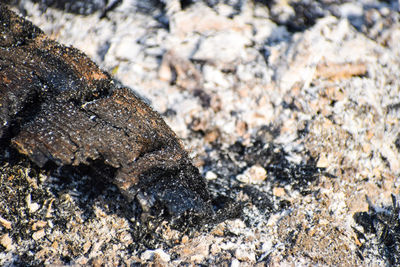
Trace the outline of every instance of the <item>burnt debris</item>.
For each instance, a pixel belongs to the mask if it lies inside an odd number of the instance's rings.
[[[128,89],[117,87],[106,73],[102,71],[82,53],[73,48],[63,46],[47,38],[40,29],[7,9],[4,5],[0,5],[0,130],[1,150],[12,148],[25,155],[40,168],[57,169],[63,168],[75,171],[83,171],[92,177],[115,184],[128,200],[134,202],[141,212],[140,218],[144,221],[159,217],[169,220],[175,225],[195,225],[213,218],[212,202],[205,181],[191,162],[181,142],[160,116]]]
[[[379,207],[375,206],[367,199],[369,206],[369,212],[356,212],[353,217],[357,224],[363,228],[363,232],[360,231],[354,228],[356,234],[359,240],[362,242],[360,248],[361,252],[361,256],[367,254],[371,251],[377,250],[388,263],[392,266],[398,266],[400,263],[400,205],[398,199],[392,194],[392,206],[386,207]]]
[[[308,160],[304,162],[298,163],[290,162],[288,154],[281,145],[276,144],[272,141],[279,133],[279,129],[268,126],[262,126],[251,139],[250,144],[245,145],[239,140],[233,144],[226,148],[221,148],[219,144],[212,144],[216,146],[205,159],[204,171],[212,170],[219,178],[208,181],[208,186],[213,199],[224,196],[228,199],[235,199],[238,204],[241,200],[238,196],[245,195],[248,200],[241,204],[257,207],[258,211],[267,218],[273,213],[282,211],[290,208],[291,203],[283,198],[273,195],[273,187],[283,187],[287,186],[303,195],[308,195],[316,192],[310,190],[310,185],[315,184],[321,175],[333,177],[325,172],[325,168],[320,168],[316,166],[316,160],[310,156]],[[242,183],[236,177],[252,166],[260,166],[265,169],[268,178],[259,184]],[[251,221],[251,218],[242,218],[246,222]]]
[[[32,0],[32,2],[39,3],[42,10],[46,10],[48,6],[49,7],[56,8],[67,12],[84,15],[88,15],[93,13],[97,11],[104,11],[123,1],[119,0]],[[14,5],[18,5],[25,0],[6,0],[5,2]]]

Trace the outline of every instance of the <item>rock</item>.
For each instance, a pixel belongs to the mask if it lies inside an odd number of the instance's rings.
[[[205,176],[206,179],[209,180],[214,180],[218,178],[218,177],[215,173],[211,171],[207,171],[206,175]]]
[[[40,205],[38,203],[32,202],[31,201],[31,195],[27,195],[26,200],[27,205],[30,213],[35,213],[38,209],[39,211]]]
[[[190,34],[194,32],[198,32],[204,34],[219,31],[223,32],[233,29],[239,32],[249,28],[249,26],[244,23],[240,21],[236,21],[223,16],[218,16],[215,11],[208,7],[204,5],[198,5],[193,7],[185,12],[180,11],[173,14],[171,21],[171,31],[177,34],[184,36]]]
[[[34,231],[35,231],[46,226],[47,224],[47,222],[45,221],[38,221],[34,223],[33,222],[32,229]]]
[[[316,22],[318,23],[309,31],[302,35],[295,35],[292,43],[287,47],[285,52],[283,52],[285,59],[274,56],[270,57],[270,63],[276,67],[276,77],[278,82],[284,91],[288,90],[293,87],[298,83],[302,84],[305,89],[314,79],[320,77],[325,77],[329,79],[340,79],[365,74],[367,66],[371,57],[371,53],[376,53],[373,42],[357,32],[351,26],[347,20],[338,20],[333,17],[326,17]],[[354,47],[361,48],[354,51]],[[336,56],[340,53],[340,57]]]
[[[140,55],[141,53],[141,48],[137,43],[137,37],[129,35],[127,35],[122,38],[118,42],[115,47],[109,48],[114,50],[115,52],[115,56],[118,60],[135,62]]]
[[[250,262],[255,262],[256,260],[255,253],[250,251],[249,250],[246,246],[242,246],[236,249],[235,254],[235,258],[241,261]]]
[[[187,243],[180,245],[176,248],[176,253],[178,253],[183,260],[189,261],[197,263],[201,263],[210,253],[210,250],[211,244],[215,243],[216,241],[213,237],[209,236],[205,237],[199,237],[192,239],[190,239]]]
[[[171,260],[170,256],[161,249],[158,249],[154,250],[147,250],[141,254],[141,260],[145,261],[154,260],[155,257],[166,263],[170,261]]]
[[[7,229],[11,229],[12,225],[13,224],[9,221],[1,217],[0,218],[0,225]]]
[[[329,162],[326,156],[327,155],[321,154],[319,160],[318,158],[317,167],[322,168],[327,168],[329,166]]]
[[[281,197],[285,195],[285,191],[284,188],[280,187],[274,187],[273,190],[273,195],[279,197]]]
[[[244,183],[259,184],[263,182],[267,177],[267,175],[266,170],[262,167],[258,165],[253,165],[253,166],[247,169],[244,173],[239,175],[235,178],[238,178],[236,179]]]
[[[230,267],[240,267],[240,261],[237,259],[233,259],[231,263]]]
[[[46,230],[43,229],[39,230],[35,232],[32,234],[32,238],[37,241],[38,240],[42,238],[46,235],[45,232],[45,231]]]
[[[168,82],[173,83],[185,90],[189,91],[193,91],[202,88],[202,77],[200,73],[196,68],[193,63],[188,60],[177,55],[174,51],[170,50],[163,55],[162,62],[159,69],[159,75],[160,79]]]
[[[7,250],[11,250],[13,246],[12,243],[12,239],[10,238],[8,233],[1,235],[0,238],[0,244]]]
[[[211,36],[204,40],[200,43],[199,48],[194,54],[192,58],[195,60],[204,61],[216,64],[219,66],[226,66],[235,62],[241,59],[245,50],[245,46],[250,44],[250,40],[241,34],[237,32],[231,31],[223,31]]]

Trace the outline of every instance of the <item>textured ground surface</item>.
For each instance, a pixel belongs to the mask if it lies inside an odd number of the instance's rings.
[[[123,2],[101,19],[101,12],[86,16],[76,15],[30,3],[21,3],[18,9],[51,37],[81,50],[122,83],[130,87],[147,100],[160,113],[185,144],[203,174],[208,180],[212,195],[223,194],[245,204],[241,218],[222,222],[209,230],[183,235],[167,226],[160,232],[160,239],[140,244],[136,240],[147,239],[136,233],[123,197],[114,186],[97,183],[88,177],[72,177],[65,179],[30,166],[29,162],[14,155],[13,174],[7,164],[1,164],[0,208],[0,264],[24,263],[35,264],[90,264],[127,265],[152,262],[167,266],[189,263],[235,266],[302,264],[341,265],[353,266],[363,264],[400,264],[400,227],[398,202],[400,183],[400,42],[399,6],[396,1],[360,1],[353,3],[338,1],[305,2],[279,1],[266,4],[262,1],[192,1],[181,1],[188,5],[180,6],[178,1],[132,1]],[[0,158],[11,158],[6,151]]]

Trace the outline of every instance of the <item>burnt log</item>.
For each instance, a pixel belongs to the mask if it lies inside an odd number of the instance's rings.
[[[129,201],[138,201],[144,214],[162,213],[176,220],[196,222],[209,218],[214,214],[205,180],[193,165],[181,142],[160,116],[129,89],[117,87],[111,78],[86,56],[75,48],[65,47],[50,39],[37,27],[0,4],[0,140],[3,147],[11,146],[27,157],[41,168],[48,166],[66,166],[74,168],[87,165],[93,172],[95,180],[101,177],[115,184]]]

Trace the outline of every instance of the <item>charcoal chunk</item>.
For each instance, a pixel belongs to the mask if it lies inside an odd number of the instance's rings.
[[[41,30],[0,4],[0,30],[1,34],[0,47],[0,136],[1,142],[16,149],[42,168],[50,166],[64,166],[75,168],[83,166],[89,167],[94,179],[104,179],[115,184],[129,201],[138,201],[146,219],[160,214],[181,224],[196,223],[211,217],[214,213],[205,180],[193,165],[181,142],[160,116],[130,90],[115,85],[109,75],[102,71],[82,53],[73,48],[63,46],[47,38]]]

